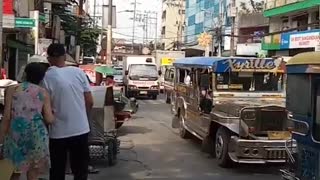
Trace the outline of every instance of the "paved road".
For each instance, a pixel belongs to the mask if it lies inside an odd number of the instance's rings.
[[[132,120],[126,123],[119,131],[121,141],[121,151],[119,155],[119,160],[117,165],[113,167],[107,167],[104,162],[96,162],[101,171],[98,175],[90,175],[90,180],[133,180],[142,179],[165,180],[173,180],[177,179],[190,180],[281,180],[278,172],[279,166],[271,167],[264,165],[239,166],[232,169],[224,169],[217,166],[216,160],[200,150],[200,143],[197,139],[185,140],[181,139],[176,132],[171,127],[171,120],[172,116],[168,106],[162,98],[157,100],[139,100],[140,106],[139,111]]]
[[[97,175],[92,176],[92,179],[103,180],[101,179],[122,180],[146,179],[169,180],[182,179],[189,180],[193,179],[200,180],[268,180],[281,180],[278,171],[279,167],[272,167],[256,165],[236,167],[233,169],[224,169],[219,167],[214,159],[199,150],[200,142],[194,139],[190,140],[182,140],[171,127],[171,120],[172,116],[169,109],[168,105],[165,104],[163,99],[157,100],[139,100],[140,108],[135,118],[128,122],[120,129],[119,134],[122,141],[120,158],[119,162],[115,167],[105,168]]]

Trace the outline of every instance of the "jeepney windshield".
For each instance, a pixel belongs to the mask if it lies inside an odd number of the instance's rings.
[[[219,91],[238,91],[249,92],[266,91],[270,91],[279,92],[283,90],[283,73],[277,73],[277,74],[269,72],[228,72],[224,73],[216,73],[216,89]]]
[[[130,64],[129,75],[131,77],[140,77],[153,78],[157,78],[158,76],[157,68],[156,65],[142,64],[132,64],[131,66]]]

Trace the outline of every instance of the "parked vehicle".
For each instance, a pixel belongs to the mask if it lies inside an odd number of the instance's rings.
[[[291,138],[291,133],[287,129],[291,127],[287,120],[287,115],[285,107],[285,92],[284,81],[285,77],[282,60],[276,59],[254,59],[256,58],[227,57],[221,58],[195,57],[176,60],[174,64],[175,72],[174,88],[176,92],[175,99],[172,103],[173,111],[176,117],[172,124],[174,128],[179,128],[181,138],[188,138],[192,135],[202,140],[202,146],[203,150],[212,153],[217,159],[219,165],[223,167],[229,167],[233,162],[240,163],[284,163],[286,159],[285,143]]]
[[[112,67],[114,68],[116,72],[114,76],[114,80],[118,86],[119,85],[122,86],[123,84],[123,76],[124,78],[123,71],[123,67],[121,66],[116,66]]]
[[[85,65],[86,64],[95,64],[96,62],[96,58],[94,57],[85,57],[87,56],[83,57],[83,58],[80,63]]]
[[[295,138],[297,143],[297,148],[292,148],[292,145],[289,141],[286,145],[288,155],[287,168],[281,170],[283,179],[288,180],[316,180],[320,179],[320,160],[319,162],[320,153],[320,80],[319,76],[320,72],[320,52],[311,52],[299,54],[290,59],[287,64],[287,85],[286,106],[289,113],[288,116],[290,121],[292,121],[294,127],[292,131],[294,140]]]
[[[165,84],[164,74],[167,68],[171,68],[172,67],[172,63],[176,60],[174,59],[184,58],[185,56],[185,52],[183,51],[172,51],[160,50],[156,50],[155,52],[154,50],[152,54],[155,58],[155,60],[158,68],[161,70],[162,74],[159,81],[160,87],[160,92],[162,93],[166,93],[165,91],[165,87],[164,82]]]
[[[153,99],[157,99],[157,97],[159,93],[159,75],[161,75],[161,72],[159,71],[155,62],[155,59],[151,56],[126,56],[128,57],[124,57],[124,75],[125,73],[124,79],[125,93],[127,97],[146,96],[152,97]]]

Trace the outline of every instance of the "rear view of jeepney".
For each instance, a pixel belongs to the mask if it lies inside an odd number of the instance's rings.
[[[268,60],[261,60],[251,61],[251,64],[242,65],[243,62],[234,60],[229,63],[230,68],[228,72],[216,72],[214,75],[214,81],[216,85],[214,95],[215,105],[212,115],[214,120],[224,127],[219,129],[215,136],[215,153],[219,161],[222,166],[227,166],[229,160],[240,163],[282,163],[286,161],[287,157],[286,148],[286,143],[291,137],[291,125],[287,119],[287,112],[285,108],[285,75],[280,63],[270,59]]]

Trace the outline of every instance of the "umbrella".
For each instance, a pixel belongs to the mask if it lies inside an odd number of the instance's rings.
[[[95,71],[102,74],[108,75],[112,75],[116,74],[116,70],[113,68],[109,66],[99,66],[95,68]]]

